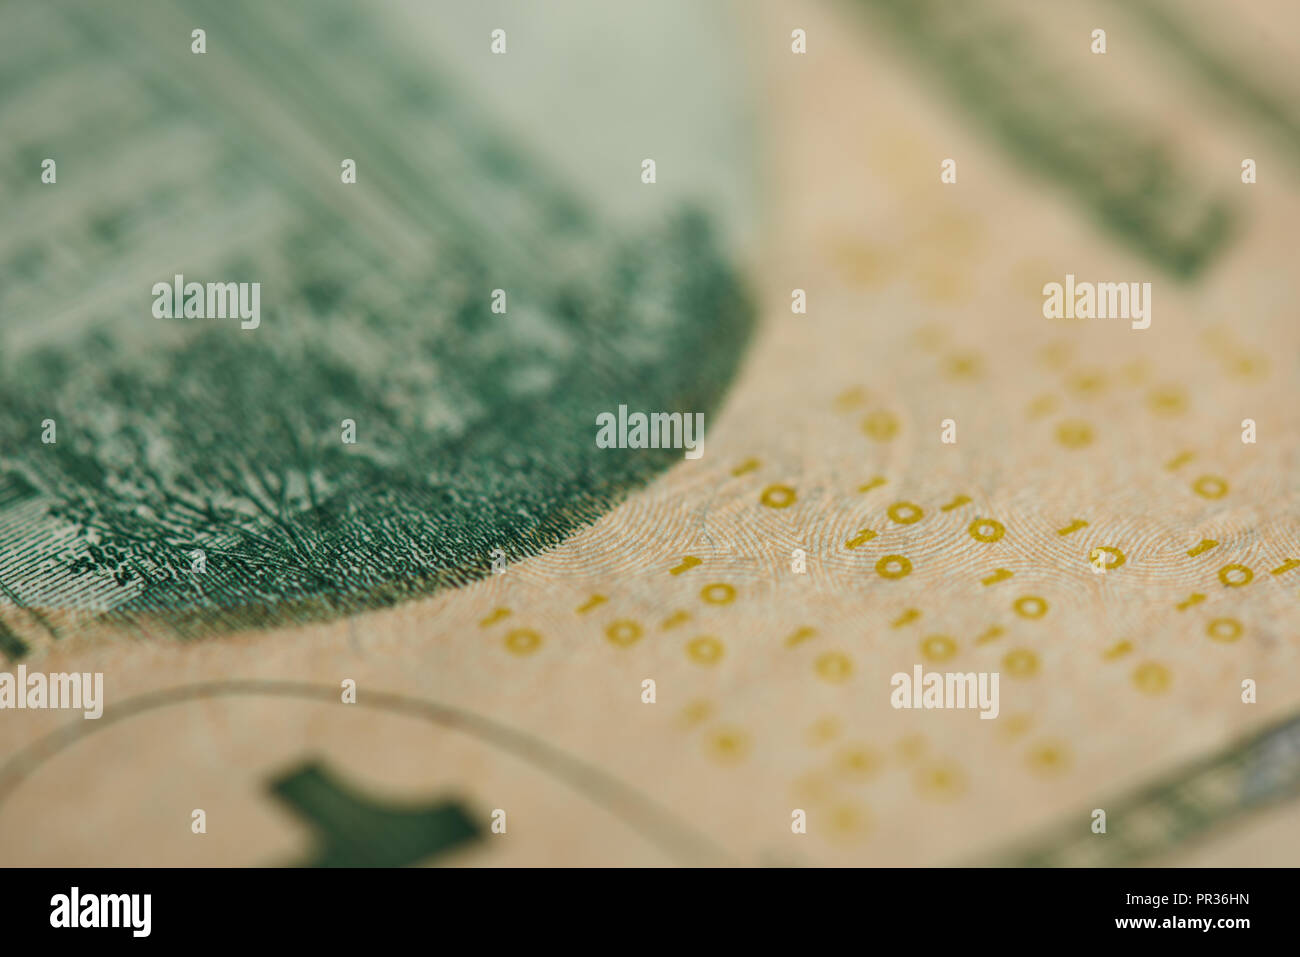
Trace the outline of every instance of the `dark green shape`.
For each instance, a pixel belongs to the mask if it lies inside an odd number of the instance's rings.
[[[379,804],[348,789],[321,764],[307,763],[272,782],[269,790],[309,824],[317,834],[320,842],[315,854],[295,866],[314,867],[409,867],[482,839],[484,832],[459,802],[443,801],[419,807],[399,808]]]
[[[1057,183],[1106,228],[1158,265],[1179,278],[1195,278],[1222,249],[1232,233],[1232,208],[1223,196],[1214,196],[1180,169],[1172,150],[1130,118],[1124,120],[1121,103],[1097,102],[1098,97],[1074,86],[1042,59],[1020,25],[989,10],[985,5],[957,0],[854,0],[859,5],[875,11],[923,65],[940,80],[946,92],[998,140],[1010,158]]]
[[[0,653],[10,662],[17,661],[26,656],[29,650],[28,645],[2,621],[0,621]]]

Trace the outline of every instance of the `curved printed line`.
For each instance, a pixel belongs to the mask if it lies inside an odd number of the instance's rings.
[[[508,752],[559,779],[616,816],[670,856],[699,865],[734,863],[725,851],[677,820],[674,815],[612,776],[537,739],[470,712],[395,693],[369,692],[359,697],[355,706],[373,708],[423,719],[446,728],[461,731]],[[166,689],[127,699],[93,722],[81,721],[58,728],[24,748],[0,768],[0,807],[24,779],[51,757],[93,733],[137,715],[193,699],[245,695],[272,695],[335,702],[338,689],[300,682],[259,680],[230,680]]]

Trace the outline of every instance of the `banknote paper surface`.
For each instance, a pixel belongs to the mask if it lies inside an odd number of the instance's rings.
[[[346,3],[4,4],[0,50],[0,647],[6,671],[103,674],[103,716],[40,708],[0,711],[0,863],[47,865],[938,865],[1293,864],[1300,849],[1300,401],[1300,329],[1293,272],[1300,155],[1286,5],[1042,4],[872,0],[813,3]],[[155,317],[150,287],[175,279],[261,284],[261,321]],[[598,446],[597,416],[620,409],[704,414],[703,453]],[[895,707],[891,681],[915,670],[999,674],[997,712]],[[1047,318],[1044,287],[1074,282],[1150,284],[1142,318]],[[43,158],[57,158],[57,183],[39,181]],[[1089,50],[1099,24],[1110,49]]]

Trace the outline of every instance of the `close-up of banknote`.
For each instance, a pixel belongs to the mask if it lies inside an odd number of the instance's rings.
[[[1300,197],[1300,10],[1280,0],[1079,0],[660,0],[276,0],[0,1],[0,866],[13,868],[400,867],[1290,867],[1300,863],[1300,324],[1295,263]]]

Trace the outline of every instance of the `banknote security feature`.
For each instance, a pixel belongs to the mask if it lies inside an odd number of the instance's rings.
[[[1044,296],[1043,312],[1044,318],[1101,318],[1131,319],[1131,329],[1142,330],[1150,328],[1152,317],[1152,282],[1076,282],[1074,274],[1066,274],[1064,284],[1053,282],[1045,284],[1042,291]]]
[[[599,427],[595,440],[597,447],[604,449],[657,449],[682,448],[686,459],[700,459],[703,454],[704,413],[633,412],[629,415],[626,405],[619,405],[617,415],[608,411],[597,414],[596,423]]]
[[[160,282],[151,287],[154,298],[152,313],[155,318],[241,319],[240,328],[247,330],[257,329],[260,324],[260,305],[261,283],[209,282],[205,284],[197,282],[185,282],[183,275],[177,274],[171,284]]]

